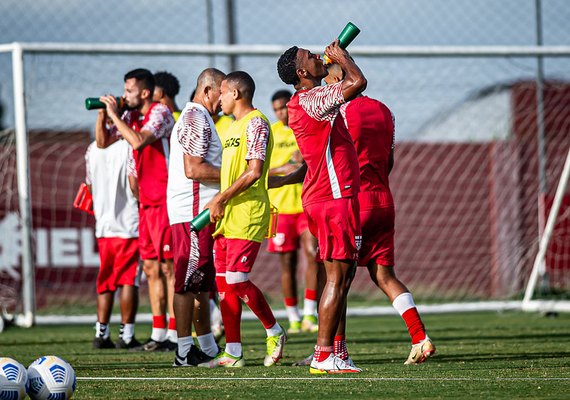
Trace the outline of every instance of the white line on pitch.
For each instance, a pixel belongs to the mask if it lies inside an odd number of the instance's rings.
[[[324,377],[277,377],[273,378],[269,377],[77,377],[77,380],[90,381],[103,381],[107,380],[118,381],[176,381],[223,380],[265,380],[282,381],[295,380],[300,381],[307,380],[311,381],[318,380],[322,380]],[[357,380],[360,381],[563,381],[570,380],[570,378],[556,377],[544,378],[540,377],[518,378],[473,378],[469,377],[459,378],[400,378],[396,377],[376,378],[354,377],[338,377],[335,379],[327,379],[327,381]]]

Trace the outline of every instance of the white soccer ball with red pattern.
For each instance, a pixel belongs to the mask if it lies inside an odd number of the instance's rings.
[[[26,398],[27,378],[27,372],[24,366],[14,359],[5,357],[0,357],[0,400],[18,400]]]
[[[76,388],[76,377],[75,372],[71,365],[62,359],[56,356],[45,356],[37,359],[28,367],[28,394],[32,400],[66,400],[71,398]]]

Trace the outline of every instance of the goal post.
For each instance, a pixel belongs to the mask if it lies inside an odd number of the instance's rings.
[[[539,275],[539,271],[546,262],[546,254],[550,243],[561,206],[570,178],[570,149],[569,149],[558,184],[552,207],[550,211],[544,231],[539,243],[539,249],[537,253],[525,292],[521,307],[525,311],[556,312],[570,312],[570,301],[542,300],[532,300],[536,289]]]
[[[566,187],[559,189],[569,161],[567,159],[555,198],[545,232],[539,244],[535,234],[536,192],[531,193],[535,183],[536,143],[527,134],[534,129],[537,116],[528,111],[536,101],[534,80],[519,63],[536,59],[570,61],[570,46],[352,46],[350,52],[370,75],[367,94],[386,102],[396,114],[396,164],[391,180],[397,208],[396,249],[398,274],[410,287],[417,301],[428,312],[531,309],[538,303],[532,297],[540,263],[545,263],[551,233],[545,234],[561,206]],[[277,78],[274,61],[289,46],[277,45],[183,45],[52,43],[0,43],[0,52],[12,53],[12,68],[17,192],[17,215],[20,225],[20,264],[22,289],[17,323],[30,327],[36,319],[36,303],[43,309],[60,289],[69,297],[89,294],[97,264],[92,228],[93,221],[61,206],[71,201],[69,194],[81,178],[83,163],[82,154],[89,139],[89,129],[82,126],[77,129],[66,127],[56,134],[52,132],[30,135],[44,127],[28,120],[43,102],[54,111],[69,106],[60,99],[46,98],[45,93],[56,88],[66,95],[73,95],[72,103],[76,106],[86,90],[106,90],[126,72],[125,66],[149,66],[152,70],[168,69],[173,61],[183,64],[179,71],[187,70],[186,86],[193,84],[198,70],[211,65],[212,56],[216,56],[215,66],[224,69],[226,57],[237,56],[240,69],[254,72],[257,86],[256,104],[271,117],[270,108],[265,105],[273,91],[284,86]],[[374,302],[380,297],[360,269],[352,291],[360,300],[369,299],[365,313],[384,313]],[[544,99],[552,118],[570,118],[556,107],[556,102],[567,101],[551,94]],[[269,288],[270,295],[279,292],[274,274],[259,268],[254,271]],[[67,86],[49,83],[57,75],[68,74],[76,80]],[[14,204],[0,205],[0,223],[16,211]],[[62,283],[68,272],[82,283],[74,290]],[[262,251],[259,262],[278,269],[278,261]],[[46,177],[38,169],[58,172],[47,193]],[[322,53],[324,45],[303,46],[316,53]],[[570,76],[562,75],[562,91],[566,92]],[[569,145],[558,135],[552,147]],[[51,209],[44,209],[42,202],[49,200],[58,204]],[[60,304],[82,302],[81,297],[71,297]],[[39,220],[47,218],[59,224],[54,228]],[[497,109],[512,112],[511,117],[503,119]],[[49,143],[49,156],[38,149]],[[482,112],[489,114],[487,120],[475,120]],[[6,146],[5,158],[11,162],[11,150]],[[97,71],[96,63],[106,67],[104,74]],[[465,138],[449,134],[454,130],[465,134]],[[527,113],[518,115],[514,102]],[[516,124],[525,124],[523,133],[518,132]],[[528,280],[536,248],[538,253]],[[486,265],[475,270],[477,261]],[[526,287],[524,301],[519,299]],[[410,76],[397,77],[402,71]],[[56,142],[60,137],[65,146]]]

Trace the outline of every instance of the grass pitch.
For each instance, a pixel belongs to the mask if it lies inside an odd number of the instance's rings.
[[[265,350],[264,331],[258,322],[243,322],[242,331],[246,367],[241,369],[172,368],[173,353],[137,353],[115,350],[93,350],[90,345],[95,331],[92,326],[43,326],[27,329],[11,327],[0,335],[0,356],[12,357],[26,366],[39,356],[51,354],[61,356],[73,365],[79,379],[74,398],[139,399],[335,399],[420,398],[523,398],[570,399],[570,314],[549,318],[535,314],[511,313],[468,313],[463,314],[426,315],[423,319],[437,348],[436,356],[423,365],[413,366],[402,365],[409,351],[409,339],[403,323],[399,317],[350,318],[348,329],[348,348],[356,364],[364,369],[362,374],[317,377],[309,375],[307,367],[291,367],[292,363],[309,354],[315,341],[315,334],[290,335],[280,367],[262,367]],[[144,340],[150,332],[150,325],[138,325],[135,336]],[[118,326],[112,326],[112,338],[117,338]]]

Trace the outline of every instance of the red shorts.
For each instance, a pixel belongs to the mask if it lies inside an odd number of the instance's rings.
[[[261,243],[240,239],[228,239],[222,236],[217,236],[214,242],[214,261],[216,274],[225,274],[227,271],[232,272],[242,272],[247,273],[251,272],[254,263],[261,246]]]
[[[194,293],[211,291],[214,285],[215,279],[215,273],[213,261],[213,239],[212,235],[216,225],[211,224],[198,232],[190,232],[189,222],[172,225],[172,236],[174,260],[175,284],[175,293],[181,293],[190,292]],[[192,245],[193,241],[197,245]]]
[[[360,226],[359,213],[359,205],[357,199],[352,197],[348,197],[325,202],[313,203],[305,207],[305,212],[307,216],[310,231],[317,239],[318,243],[317,262],[325,260],[356,260],[362,239]]]
[[[101,293],[110,291],[113,292],[120,286],[139,286],[138,275],[139,255],[138,240],[135,238],[124,239],[126,238],[111,237],[113,238],[97,238],[99,250],[100,260],[100,269],[97,278],[97,293]]]
[[[360,210],[360,218],[362,229],[362,235],[363,239],[361,248],[359,254],[358,265],[366,266],[369,262],[384,266],[392,266],[395,264],[394,253],[394,226],[395,212],[394,207],[379,208]]]
[[[172,237],[171,228],[169,223],[166,205],[159,206],[141,206],[139,213],[139,249],[142,260],[157,259],[161,261],[173,259],[172,250]]]
[[[279,214],[277,224],[277,232],[275,237],[268,239],[267,252],[284,253],[295,251],[300,248],[300,238],[302,233],[308,229],[308,222],[304,213],[300,213],[296,214]]]

